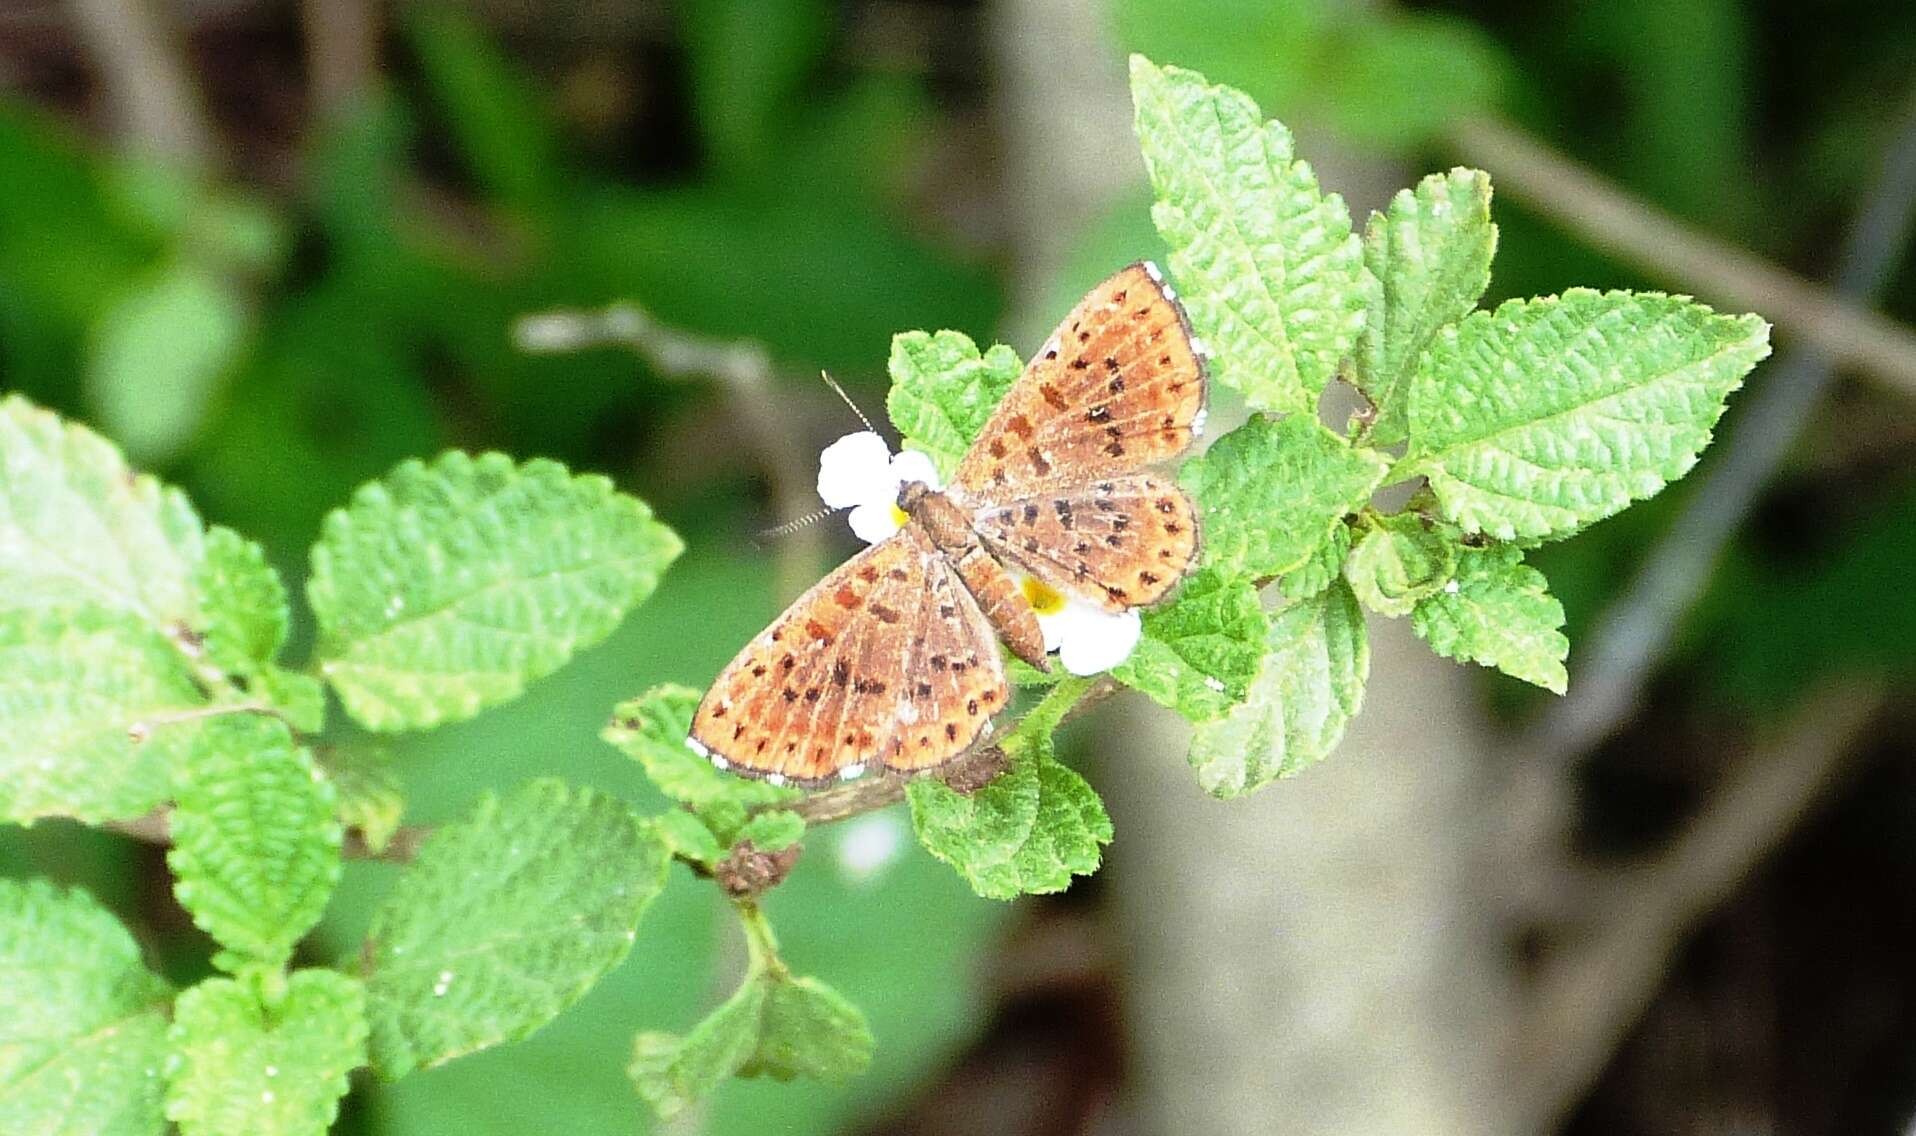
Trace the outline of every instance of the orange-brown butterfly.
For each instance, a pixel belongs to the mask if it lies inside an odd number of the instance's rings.
[[[904,773],[937,767],[966,751],[1008,701],[1009,687],[993,629],[1017,657],[1048,670],[1038,619],[1012,570],[1113,612],[1158,603],[1195,565],[1199,543],[1196,511],[1171,479],[1139,471],[1182,454],[1202,429],[1207,387],[1203,350],[1156,266],[1138,262],[1102,282],[1078,304],[1028,364],[962,458],[946,491],[915,479],[902,484],[895,503],[906,519],[900,529],[849,560],[795,602],[723,670],[696,712],[687,744],[725,769],[774,781],[811,785],[859,775],[874,763]]]

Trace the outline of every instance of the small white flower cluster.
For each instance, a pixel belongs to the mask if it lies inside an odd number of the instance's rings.
[[[822,450],[817,485],[819,496],[830,509],[850,509],[849,524],[854,534],[868,543],[877,543],[897,533],[907,519],[897,505],[899,490],[908,481],[920,481],[937,490],[943,485],[929,456],[909,449],[893,456],[884,440],[873,431],[861,431],[840,438]],[[1034,578],[1021,577],[1021,587],[1038,620],[1047,652],[1055,651],[1067,672],[1077,675],[1098,674],[1128,659],[1141,635],[1141,620],[1135,608],[1114,613],[1074,596],[1063,594]]]

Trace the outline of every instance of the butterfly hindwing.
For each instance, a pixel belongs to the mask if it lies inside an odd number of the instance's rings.
[[[1167,478],[1133,473],[975,510],[973,524],[989,551],[1052,586],[1114,610],[1153,603],[1163,598],[1197,563],[1198,533],[1194,507],[1185,493]]]
[[[814,785],[915,748],[910,760],[937,764],[957,754],[976,737],[989,713],[966,714],[974,699],[999,709],[1005,696],[1002,690],[983,696],[1004,679],[994,642],[969,596],[954,597],[949,565],[917,526],[909,527],[855,556],[802,596],[723,671],[695,713],[690,737],[737,772]],[[926,668],[935,642],[947,666],[929,701],[916,695],[922,684],[907,680]],[[919,746],[918,736],[936,729],[936,737]]]
[[[1033,357],[959,464],[949,494],[966,504],[997,503],[1033,495],[1059,485],[1077,484],[1127,472],[1177,456],[1188,447],[1201,427],[1205,396],[1204,364],[1180,308],[1151,265],[1138,263],[1121,270],[1090,291]]]

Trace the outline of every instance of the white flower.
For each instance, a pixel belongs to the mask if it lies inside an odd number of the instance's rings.
[[[1128,660],[1141,637],[1141,618],[1136,608],[1113,613],[1080,598],[1064,594],[1033,578],[1025,577],[1020,585],[1038,620],[1046,652],[1056,651],[1067,673],[1084,676],[1102,673]]]
[[[821,451],[817,488],[820,498],[831,509],[850,509],[849,524],[858,538],[874,544],[896,533],[907,519],[896,503],[900,488],[908,481],[920,481],[937,490],[942,483],[929,456],[909,449],[893,456],[884,440],[875,432],[863,431],[843,436]]]

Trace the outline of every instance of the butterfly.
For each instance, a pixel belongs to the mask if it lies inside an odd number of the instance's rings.
[[[1180,456],[1202,431],[1207,391],[1205,355],[1172,291],[1154,265],[1140,261],[1117,272],[1084,297],[1026,366],[962,458],[943,492],[915,479],[902,485],[896,503],[906,519],[898,531],[853,557],[798,599],[724,669],[695,712],[687,744],[722,768],[774,782],[815,786],[860,775],[875,764],[905,774],[935,768],[961,755],[984,733],[1011,693],[997,641],[1040,670],[1049,669],[1037,619],[1014,571],[1113,612],[1158,603],[1195,567],[1199,545],[1197,512],[1177,484],[1144,468]]]

